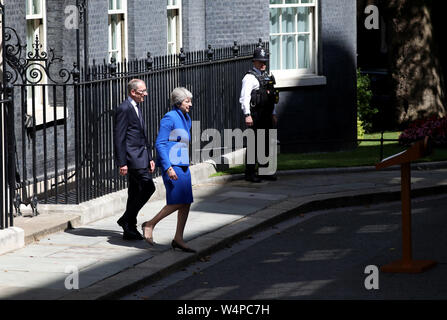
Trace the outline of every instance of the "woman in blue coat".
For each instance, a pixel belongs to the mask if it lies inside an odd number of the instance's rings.
[[[173,249],[178,248],[186,252],[196,252],[187,246],[183,239],[183,234],[190,208],[190,206],[193,201],[191,178],[189,167],[189,147],[191,124],[191,119],[188,113],[192,105],[192,94],[186,88],[178,87],[173,90],[170,96],[173,106],[173,110],[165,114],[160,123],[160,128],[155,145],[157,153],[157,166],[161,167],[163,180],[166,190],[166,197],[167,203],[156,216],[142,225],[143,233],[147,242],[154,244],[152,234],[157,223],[170,214],[178,210],[178,216],[176,233],[171,245]]]

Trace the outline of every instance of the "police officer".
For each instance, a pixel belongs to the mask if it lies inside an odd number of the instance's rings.
[[[256,163],[259,166],[257,155],[257,140],[256,129],[266,129],[265,150],[268,155],[269,136],[267,131],[277,124],[277,119],[274,105],[278,100],[278,92],[274,87],[275,81],[273,76],[266,73],[266,64],[268,60],[268,54],[264,48],[258,46],[254,51],[253,60],[253,68],[247,72],[242,81],[242,88],[240,98],[241,107],[245,118],[246,126],[255,130],[256,141],[247,145],[247,150],[245,160],[245,180],[253,182],[261,182],[262,179],[269,180],[276,180],[276,175],[265,175],[261,176],[256,174]],[[247,154],[250,152],[255,152],[255,163],[247,163]]]

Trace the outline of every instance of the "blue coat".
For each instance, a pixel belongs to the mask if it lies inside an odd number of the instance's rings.
[[[126,165],[131,169],[140,169],[149,167],[149,163],[152,159],[151,154],[151,147],[147,138],[147,131],[144,124],[144,120],[142,125],[132,104],[131,103],[131,98],[128,98],[117,108],[115,118],[114,136],[115,154],[116,162],[119,167]]]
[[[156,141],[155,146],[157,153],[157,166],[161,167],[164,173],[171,166],[189,166],[189,142],[191,138],[190,134],[191,126],[191,119],[189,114],[185,114],[178,108],[174,106],[174,109],[166,114],[160,121],[160,129]]]

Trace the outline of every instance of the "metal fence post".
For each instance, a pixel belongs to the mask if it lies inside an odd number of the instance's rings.
[[[9,213],[9,226],[13,226],[13,204],[15,192],[15,163],[14,159],[15,149],[15,127],[14,120],[15,122],[14,111],[14,87],[8,82],[5,87],[5,92],[6,98],[10,101],[6,104],[7,118],[8,120],[6,124],[5,122],[7,134],[7,150],[6,167],[8,171],[7,176],[9,186],[8,199],[8,205],[7,209]],[[5,218],[5,224],[8,228],[8,222]]]
[[[184,66],[186,59],[186,55],[183,48],[181,48],[178,57],[180,65],[179,70],[179,83],[182,87],[186,86],[185,79],[185,71],[186,73]]]
[[[79,116],[80,110],[80,93],[79,88],[80,72],[77,63],[73,63],[73,68],[71,72],[73,78],[74,100],[73,110],[74,114],[75,144],[75,169],[76,177],[75,175],[76,203],[79,204],[80,202],[80,181],[81,177],[80,172],[80,158],[81,154],[80,141],[80,136],[79,132],[80,126]]]

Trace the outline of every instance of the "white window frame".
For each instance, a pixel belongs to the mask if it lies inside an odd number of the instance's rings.
[[[29,14],[25,11],[26,17],[26,29],[27,45],[29,40],[28,27],[28,21],[34,21],[33,31],[31,44],[35,44],[36,35],[38,35],[39,42],[42,46],[39,50],[40,53],[44,52],[48,52],[46,44],[47,42],[46,8],[46,0],[40,0],[40,14]],[[44,118],[43,114],[45,111],[45,117],[46,123],[54,122],[54,110],[48,98],[49,90],[45,90],[45,106],[43,103],[44,100],[42,86],[34,86],[34,96],[35,98],[34,103],[36,113],[34,118],[36,127],[44,123]],[[33,115],[32,96],[32,91],[31,86],[27,86],[27,109],[26,111],[28,115]],[[63,107],[56,106],[56,120],[63,119],[64,117]],[[39,84],[47,84],[47,76],[43,68],[41,70],[42,78]],[[35,47],[27,47],[27,53],[30,52],[35,53]],[[29,7],[31,9],[33,0],[25,0]]]
[[[167,54],[170,54],[170,45],[173,45],[175,49],[173,53],[178,54],[182,45],[182,0],[167,0],[167,16],[166,14],[167,20],[167,45],[166,49]],[[171,37],[174,41],[169,42],[169,11],[177,11],[178,15],[175,15],[174,22],[175,27],[171,29]]]
[[[128,39],[127,4],[127,0],[121,0],[122,9],[116,9],[116,0],[112,0],[113,2],[112,9],[108,8],[108,61],[110,62],[113,52],[118,52],[116,62],[123,62],[128,56]],[[119,49],[112,49],[112,24],[111,22],[112,16],[122,16],[122,20],[118,29],[118,38],[120,42],[118,46]]]
[[[289,35],[296,35],[295,40],[295,57],[297,64],[297,68],[293,69],[285,69],[271,70],[271,72],[275,77],[277,83],[275,87],[288,87],[326,84],[326,77],[318,75],[318,67],[319,48],[318,44],[319,40],[319,30],[318,32],[319,19],[318,15],[319,9],[319,0],[313,0],[313,3],[302,3],[302,0],[296,1],[299,3],[285,3],[285,0],[281,0],[282,4],[269,4],[269,15],[272,8],[273,9],[298,8],[303,7],[311,8],[309,21],[310,27],[310,32],[299,32],[295,28],[294,32],[288,33],[282,32],[282,21],[281,17],[278,23],[280,28],[279,33],[269,33],[269,40],[273,36],[280,36],[279,50],[280,52],[278,59],[280,64],[282,63],[282,52],[283,48],[282,41],[282,36]],[[310,49],[310,68],[298,68],[298,52],[299,50],[297,40],[299,34],[304,34],[309,35]],[[295,20],[296,28],[299,22]],[[272,48],[271,43],[269,48]]]

